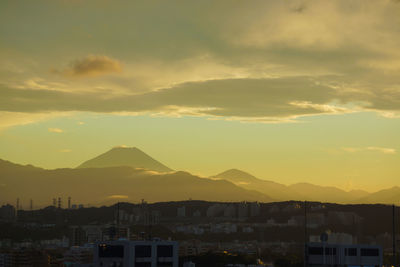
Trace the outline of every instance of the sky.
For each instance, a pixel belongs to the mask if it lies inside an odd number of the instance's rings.
[[[295,1],[239,1],[235,0],[195,1],[50,0],[2,0],[0,6],[0,158],[18,163],[50,168],[73,167],[116,146],[124,145],[137,147],[171,168],[205,176],[214,175],[231,168],[243,169],[260,178],[287,184],[302,182],[339,187],[346,190],[361,189],[372,191],[399,185],[400,167],[400,27],[400,2],[392,0]]]

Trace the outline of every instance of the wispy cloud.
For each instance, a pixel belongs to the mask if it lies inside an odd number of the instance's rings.
[[[367,147],[367,150],[371,151],[375,151],[380,152],[386,154],[396,154],[396,149],[391,148],[377,147]]]
[[[47,113],[41,112],[34,113],[20,112],[14,112],[0,111],[0,132],[11,127],[30,124],[39,122],[51,119],[55,117],[62,117],[71,115],[71,113],[65,112],[66,113],[60,112],[54,112],[50,113],[46,112]]]
[[[58,128],[48,128],[48,131],[54,133],[63,133],[64,131],[62,129]]]
[[[368,146],[370,147],[343,147],[342,150],[346,152],[353,153],[367,151],[377,152],[385,154],[397,154],[396,149],[392,148],[380,147],[372,146]]]
[[[113,199],[127,199],[130,197],[126,195],[111,195],[106,198]]]

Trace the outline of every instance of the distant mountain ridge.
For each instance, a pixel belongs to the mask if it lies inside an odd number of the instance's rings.
[[[139,149],[135,147],[115,147],[110,150],[100,155],[81,164],[76,168],[100,168],[109,167],[128,166],[134,168],[142,168],[159,172],[169,172],[173,170],[159,162],[148,155]]]
[[[236,169],[231,169],[211,177],[205,178],[180,171],[174,171],[151,157],[137,148],[116,147],[100,155],[83,163],[74,169],[66,168],[62,169],[48,170],[29,165],[21,165],[0,159],[0,203],[14,202],[17,197],[26,197],[42,201],[50,201],[53,197],[69,195],[76,199],[98,203],[111,200],[115,197],[123,197],[124,201],[137,201],[143,198],[149,201],[176,201],[188,199],[193,199],[211,201],[255,201],[266,202],[294,200],[338,203],[345,204],[372,204],[376,203],[389,204],[400,204],[400,187],[395,187],[371,193],[361,190],[346,191],[330,186],[322,186],[306,183],[301,183],[286,185],[271,181],[260,179],[246,172]]]
[[[280,201],[295,200],[320,201],[323,202],[348,203],[362,203],[362,198],[366,198],[369,194],[368,192],[360,190],[354,190],[349,192],[330,186],[322,186],[306,183],[299,183],[287,186],[282,184],[271,181],[260,179],[246,172],[236,169],[231,169],[211,177],[214,178],[221,178],[232,182],[241,187],[251,190],[255,190],[268,195],[273,198]],[[400,194],[397,198],[400,199]]]
[[[90,203],[95,204],[107,201],[118,201],[139,202],[142,198],[149,202],[176,201],[192,199],[198,200],[238,202],[242,201],[256,201],[269,202],[274,201],[270,197],[259,192],[245,189],[225,180],[218,181],[199,177],[183,171],[160,173],[125,166],[97,168],[78,168],[72,169],[68,168],[49,170],[16,164],[0,159],[0,203],[14,203],[17,198],[21,198],[21,203],[33,198],[35,205],[51,205],[52,198],[57,197],[67,198],[72,197],[73,201],[79,201],[79,203]]]
[[[279,200],[301,200],[304,198],[299,194],[288,188],[287,186],[271,181],[259,179],[252,175],[243,171],[236,169],[231,169],[211,177],[217,179],[222,179],[230,181],[235,184],[249,190],[255,190],[265,194],[267,194],[274,199]]]

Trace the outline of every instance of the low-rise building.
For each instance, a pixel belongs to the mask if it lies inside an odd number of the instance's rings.
[[[332,266],[342,267],[357,266],[382,266],[383,262],[383,255],[381,246],[364,245],[347,245],[339,244],[317,243],[309,243],[307,246],[307,266],[313,267]]]
[[[178,267],[178,243],[173,241],[161,241],[159,240],[143,241],[116,240],[118,241],[97,242],[94,252],[94,266],[101,266],[147,267]]]

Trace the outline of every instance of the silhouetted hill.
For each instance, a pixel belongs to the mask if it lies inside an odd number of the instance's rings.
[[[64,207],[66,198],[70,196],[75,203],[89,203],[93,204],[120,201],[137,202],[143,199],[150,202],[163,201],[175,201],[189,199],[193,199],[213,201],[258,201],[269,202],[273,200],[266,195],[255,191],[247,190],[224,180],[213,180],[192,175],[186,172],[157,173],[150,171],[123,166],[123,167],[65,169],[48,170],[15,164],[0,160],[0,203],[10,202],[14,203],[17,197],[21,198],[21,203],[29,203],[29,199],[33,199],[35,205],[50,205],[53,198],[60,197],[64,198]]]
[[[244,184],[248,183],[261,181],[261,180],[250,174],[246,172],[236,169],[230,169],[226,171],[221,173],[214,176],[216,178],[220,178],[228,180],[234,182]]]
[[[362,191],[360,190],[347,192],[338,188],[330,186],[321,186],[308,183],[298,183],[289,186],[289,188],[298,193],[303,195],[305,200],[312,201],[321,201],[335,203],[351,203],[362,196],[368,195],[368,192]]]
[[[266,180],[259,179],[252,175],[243,171],[235,169],[231,169],[212,177],[217,178],[224,179],[230,181],[235,184],[249,190],[256,190],[260,192],[268,195],[274,199],[279,200],[304,200],[303,196],[291,190],[285,185],[270,181]]]
[[[129,148],[125,147],[115,147],[107,152],[100,155],[83,163],[76,168],[101,168],[106,167],[127,166],[135,168],[142,168],[155,171],[162,172],[169,172],[173,170],[152,158],[148,155],[137,148],[133,147]]]
[[[212,177],[215,178],[221,178],[232,182],[241,187],[251,190],[255,190],[268,195],[273,198],[281,201],[294,200],[299,200],[316,201],[336,203],[352,203],[361,198],[368,196],[368,192],[360,190],[354,190],[349,192],[333,187],[328,187],[310,184],[308,183],[299,183],[288,186],[274,182],[257,178],[250,174],[240,170],[234,169],[229,170]],[[388,203],[387,201],[382,203]]]
[[[389,204],[393,204],[400,205],[400,187],[396,186],[391,188],[378,191],[379,192],[372,193],[367,196],[365,196],[354,201],[356,203],[363,203],[374,204],[378,203]]]

